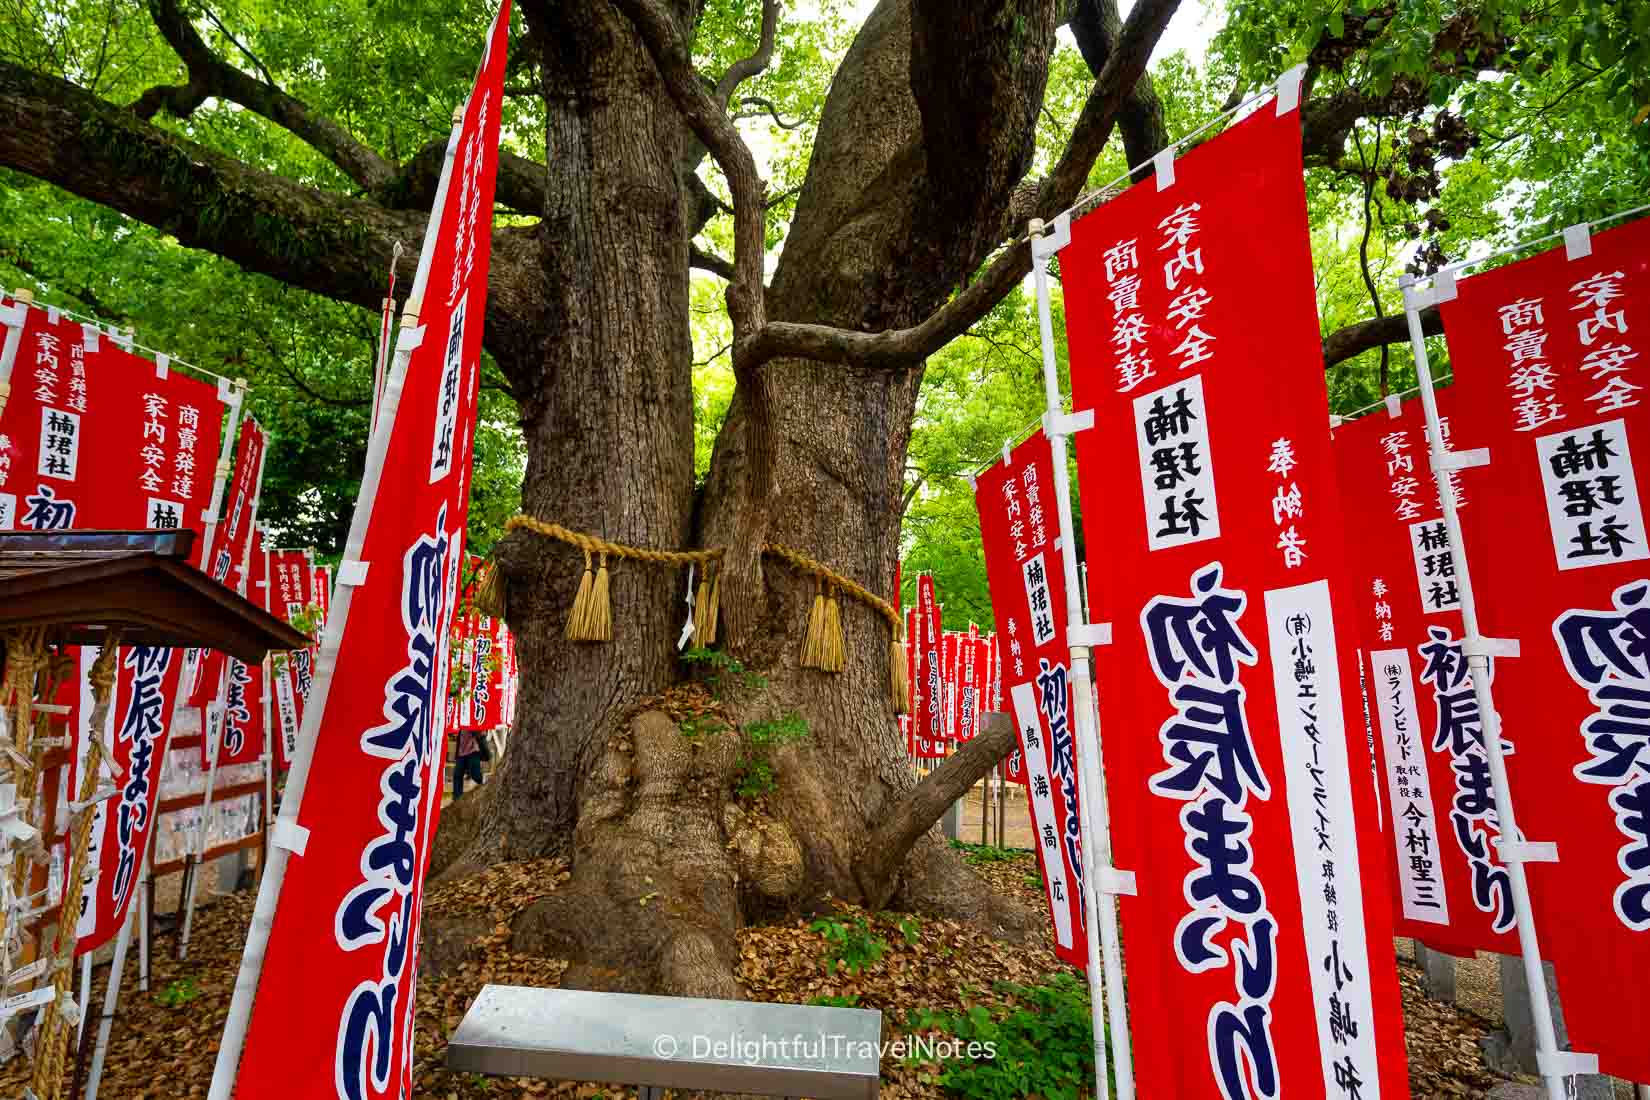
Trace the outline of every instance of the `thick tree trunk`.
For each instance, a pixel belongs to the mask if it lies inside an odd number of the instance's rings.
[[[560,637],[581,560],[562,545],[515,535],[499,550],[524,669],[521,719],[475,840],[453,873],[501,854],[569,854],[573,879],[517,925],[519,947],[570,956],[569,983],[709,996],[735,996],[733,932],[750,914],[837,898],[869,901],[855,871],[875,828],[913,785],[888,695],[889,625],[864,605],[840,601],[849,658],[840,676],[797,667],[814,590],[813,581],[765,558],[757,596],[723,609],[743,620],[738,658],[767,679],[765,688],[741,691],[724,705],[740,725],[796,712],[809,722],[809,736],[774,753],[778,792],[755,805],[732,792],[745,744],[736,729],[690,738],[670,715],[682,713],[672,657],[681,611],[681,573],[649,564],[614,571],[614,643],[572,646]],[[545,49],[551,128],[547,225],[547,369],[514,365],[531,454],[524,497],[530,513],[634,545],[665,548],[689,543],[691,438],[686,310],[687,231],[679,182],[680,124],[632,32],[602,3],[581,14],[526,8]],[[994,226],[1025,166],[1055,22],[1047,0],[1003,0],[950,40],[926,26],[944,6],[884,0],[837,75],[816,145],[814,164],[768,302],[772,315],[860,327],[906,326],[937,306],[989,245],[950,231],[974,216]],[[921,368],[867,372],[801,361],[770,364],[759,378],[774,397],[770,471],[778,491],[765,505],[753,491],[751,381],[743,382],[718,443],[696,540],[704,546],[769,541],[797,547],[878,593],[889,593],[897,553],[901,475]],[[903,904],[1025,928],[1026,913],[998,905],[934,833],[916,845],[895,881]],[[974,119],[945,106],[947,64],[974,66],[970,87],[1004,106]],[[937,55],[912,73],[913,40]],[[968,188],[952,187],[964,159],[974,162]],[[991,44],[1006,19],[1016,34],[1005,47]]]
[[[523,4],[541,51],[544,94],[550,106],[542,248],[542,344],[519,361],[501,361],[517,392],[528,453],[522,500],[527,513],[630,545],[672,548],[687,541],[692,498],[691,351],[687,292],[688,238],[678,171],[682,127],[628,22],[607,4],[552,6]],[[507,537],[497,553],[508,587],[508,621],[516,635],[523,675],[517,727],[498,776],[500,788],[467,862],[477,864],[509,853],[530,856],[565,853],[578,819],[581,780],[597,765],[627,706],[670,684],[682,580],[667,570],[609,561],[616,642],[607,645],[571,644],[562,632],[584,564],[577,550],[532,536]]]

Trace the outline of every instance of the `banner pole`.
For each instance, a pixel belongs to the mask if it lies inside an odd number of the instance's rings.
[[[352,601],[354,582],[345,584],[342,577],[326,623],[298,743],[272,837],[268,870],[262,879],[208,1094],[208,1100],[229,1100],[233,1089],[291,849],[281,842],[280,833],[304,834],[298,820],[342,637]],[[378,418],[373,426],[363,476],[342,560],[344,564],[360,563],[368,525],[382,477],[410,357],[424,333],[416,323],[435,250],[435,240],[449,188],[457,144],[462,130],[462,107],[456,112],[414,282],[407,299],[393,362],[386,380]]]
[[[260,881],[267,867],[270,830],[274,816],[272,807],[273,789],[273,748],[275,733],[273,726],[272,699],[275,690],[273,656],[266,652],[263,662],[262,716],[264,736],[264,744],[261,756],[264,784],[262,812],[263,840],[260,850],[259,871]],[[269,543],[266,533],[264,540],[263,562],[264,578],[264,611],[272,612],[273,577],[271,571]]]
[[[113,1020],[116,1013],[126,957],[131,943],[136,907],[128,905],[126,917],[116,941],[104,1001],[103,1011],[98,1022],[97,1038],[85,1091],[85,1100],[96,1100],[109,1046]],[[141,878],[148,881],[151,871],[152,845],[146,848]]]
[[[1041,219],[1029,223],[1032,270],[1036,290],[1046,407],[1042,426],[1051,446],[1059,520],[1074,701],[1075,750],[1080,784],[1079,816],[1084,863],[1083,884],[1090,989],[1096,1060],[1096,1097],[1105,1100],[1107,1093],[1105,1046],[1109,1030],[1118,1100],[1133,1100],[1135,1093],[1115,898],[1120,875],[1111,866],[1109,819],[1100,759],[1100,733],[1089,668],[1090,645],[1107,640],[1110,631],[1090,626],[1084,612],[1077,560],[1066,444],[1068,433],[1084,426],[1082,416],[1065,416],[1057,371],[1047,262],[1069,239],[1069,215],[1055,221],[1052,234],[1045,238]]]
[[[1524,863],[1530,847],[1516,823],[1501,738],[1501,721],[1495,708],[1489,672],[1491,653],[1516,656],[1515,644],[1482,637],[1455,495],[1448,478],[1449,471],[1477,463],[1454,461],[1442,442],[1440,418],[1419,310],[1440,300],[1438,290],[1421,291],[1407,274],[1400,281],[1427,428],[1429,459],[1440,500],[1455,572],[1464,632],[1462,650],[1469,667],[1479,714],[1501,837],[1497,843],[1512,889],[1515,916],[1535,1032],[1537,1061],[1550,1100],[1567,1100],[1566,1077],[1586,1070],[1581,1064],[1597,1058],[1560,1051],[1549,1001]]]
[[[208,746],[209,758],[208,780],[201,809],[198,851],[191,864],[191,872],[186,879],[184,916],[179,938],[177,959],[186,959],[198,889],[199,870],[207,850],[212,802],[221,749],[220,741],[227,718],[227,690],[233,658],[227,658],[223,664],[215,699],[221,709],[219,729]],[[256,522],[261,500],[261,490],[271,438],[266,434],[259,456],[258,469],[254,482],[248,519],[247,541],[240,565],[241,578],[237,590],[244,597],[251,561],[252,547],[256,539]],[[209,707],[203,718],[202,738],[209,734]]]

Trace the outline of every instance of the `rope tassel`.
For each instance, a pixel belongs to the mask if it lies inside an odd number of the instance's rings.
[[[570,612],[565,634],[569,641],[582,641],[591,640],[588,632],[589,610],[593,585],[592,562],[589,550],[584,550],[584,570]]]
[[[889,650],[891,695],[896,714],[911,714],[910,690],[907,659],[905,652],[903,623],[894,630]]]
[[[612,619],[610,593],[610,580],[606,553],[601,553],[599,566],[590,594],[587,625],[588,631],[586,640],[605,642],[612,640]]]
[[[474,603],[477,610],[483,615],[494,618],[503,618],[505,614],[506,590],[501,570],[495,561],[487,572],[475,594]]]
[[[816,594],[811,610],[803,644],[800,665],[804,668],[823,668],[823,636],[825,616],[825,598],[822,585],[816,579]]]
[[[841,673],[845,663],[845,649],[839,605],[834,587],[832,587],[826,600],[821,639],[820,667],[824,672]]]

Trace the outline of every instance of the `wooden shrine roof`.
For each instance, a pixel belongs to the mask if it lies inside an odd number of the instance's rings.
[[[260,662],[268,651],[304,648],[311,639],[188,563],[197,533],[183,530],[0,532],[0,631],[44,626],[53,642],[101,645],[112,627],[120,629],[120,644],[213,648],[249,663]]]

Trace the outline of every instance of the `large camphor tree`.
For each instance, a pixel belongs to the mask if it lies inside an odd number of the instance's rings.
[[[985,919],[1011,932],[1037,916],[1001,908],[931,828],[945,806],[1009,749],[1002,733],[982,738],[919,784],[908,766],[888,695],[889,624],[861,602],[842,601],[847,664],[839,676],[798,667],[815,581],[761,552],[765,543],[794,547],[876,593],[890,595],[909,490],[907,452],[926,361],[1015,293],[1028,270],[1027,220],[1054,216],[1096,183],[1100,157],[1140,164],[1170,140],[1146,64],[1180,0],[1137,0],[1124,20],[1114,0],[880,0],[824,69],[835,5],[785,12],[777,0],[517,0],[486,325],[490,409],[516,412],[527,453],[519,500],[527,514],[639,548],[721,547],[721,646],[762,682],[723,674],[722,725],[682,719],[704,703],[681,687],[696,675],[678,656],[685,577],[671,568],[614,563],[612,644],[573,644],[562,633],[583,562],[574,548],[518,531],[494,547],[524,673],[516,729],[496,780],[448,814],[437,858],[450,875],[506,858],[566,856],[572,880],[522,918],[521,943],[573,959],[566,982],[707,996],[736,996],[733,930],[752,916],[835,898]],[[314,315],[309,358],[338,354],[326,331],[369,344],[394,242],[421,240],[451,112],[467,84],[492,9],[485,3],[146,0],[8,1],[0,64],[0,205],[16,222],[0,235],[0,263],[59,287],[90,308],[167,275],[142,320],[183,340],[192,277],[176,259],[120,267],[121,244],[151,256],[158,233],[262,276],[260,318],[278,309]],[[1361,201],[1370,314],[1325,334],[1326,367],[1405,337],[1369,275],[1370,208],[1406,210],[1424,262],[1474,236],[1451,225],[1440,196],[1448,165],[1478,166],[1459,202],[1496,199],[1473,152],[1492,107],[1516,143],[1517,93],[1590,94],[1610,164],[1650,178],[1629,118],[1645,97],[1647,4],[1555,0],[1534,21],[1521,3],[1235,1],[1229,5],[1219,79],[1234,105],[1297,60],[1309,62],[1302,119],[1316,189]],[[292,371],[273,393],[317,413],[289,432],[317,482],[364,448],[361,404]],[[693,270],[723,279],[734,393],[718,426],[694,399]],[[750,747],[737,728],[796,714],[810,732],[772,754],[777,790],[756,800],[734,791]],[[739,124],[755,114],[809,135],[785,161],[796,187],[768,188]],[[306,495],[299,483],[277,502],[278,522],[336,533],[348,492]],[[1627,205],[1597,186],[1579,196],[1532,199],[1537,217],[1560,219]],[[69,239],[91,222],[108,267],[76,268]],[[696,423],[714,449],[696,479]],[[25,177],[61,190],[26,196]],[[308,294],[268,298],[276,283]]]

